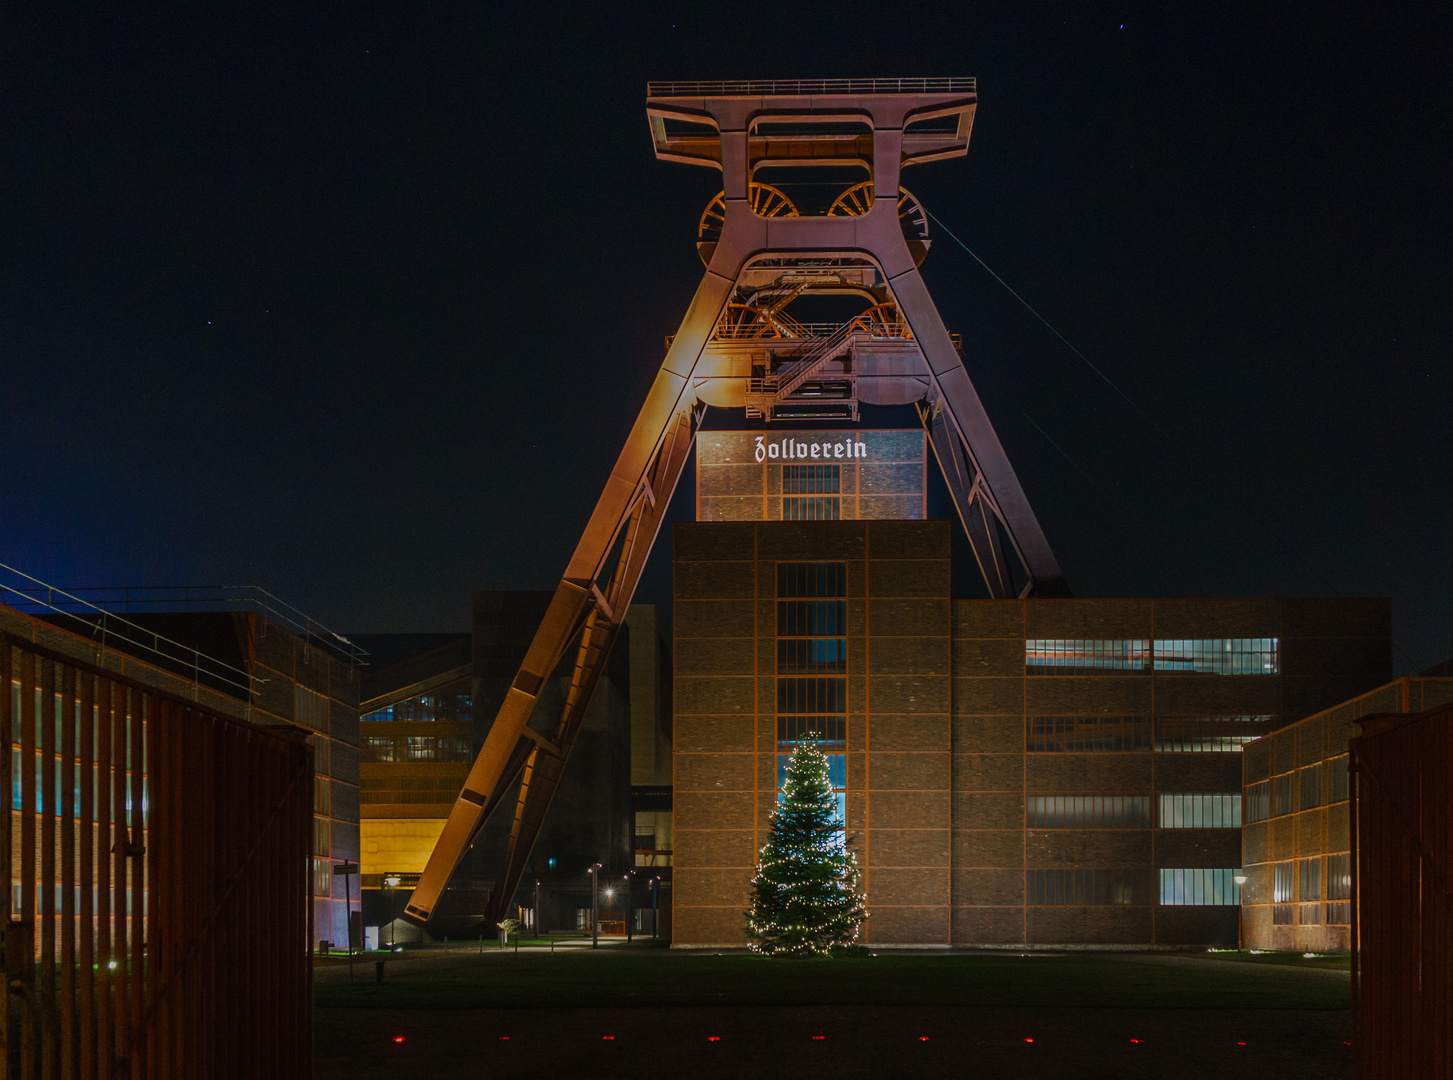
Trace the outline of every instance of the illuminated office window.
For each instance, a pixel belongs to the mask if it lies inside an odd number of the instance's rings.
[[[1159,794],[1159,826],[1166,829],[1185,828],[1239,828],[1241,824],[1241,794],[1203,793],[1176,794]]]
[[[1163,868],[1159,870],[1160,884],[1160,904],[1168,906],[1227,906],[1240,904],[1240,890],[1234,879],[1239,870],[1229,868]]]
[[[1123,640],[1075,639],[1027,639],[1025,643],[1027,668],[1033,673],[1064,673],[1110,671],[1142,671],[1148,669],[1149,655],[1149,641],[1144,639]]]
[[[1158,671],[1176,671],[1221,674],[1277,674],[1279,670],[1278,638],[1238,638],[1234,639],[1157,639],[1154,643],[1154,668]]]

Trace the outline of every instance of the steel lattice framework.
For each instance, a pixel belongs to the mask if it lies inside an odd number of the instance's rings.
[[[899,182],[905,167],[965,155],[977,103],[973,79],[841,80],[648,84],[647,111],[657,158],[719,168],[724,188],[703,214],[696,239],[707,269],[536,634],[406,910],[418,922],[428,919],[455,868],[486,821],[518,783],[506,861],[492,890],[487,919],[505,916],[688,455],[705,407],[744,408],[749,419],[857,419],[857,403],[916,404],[991,597],[1069,595],[1062,574],[917,268],[929,248],[926,214]],[[802,171],[855,179],[820,213],[804,213],[770,180]],[[799,322],[785,311],[794,298],[811,293],[861,297],[868,309],[840,326]],[[559,716],[533,716],[544,684],[574,651],[567,700]]]

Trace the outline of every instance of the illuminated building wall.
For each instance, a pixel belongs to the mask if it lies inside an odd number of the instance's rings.
[[[1280,726],[1386,681],[1391,672],[1388,601],[1359,599],[971,600],[953,598],[947,521],[705,522],[677,524],[674,531],[675,945],[743,945],[748,885],[776,801],[780,754],[797,739],[813,735],[840,764],[846,835],[864,870],[868,943],[878,945],[1234,945],[1241,855],[1242,750]]]
[[[1351,943],[1353,865],[1349,813],[1348,741],[1358,734],[1357,719],[1371,715],[1417,713],[1453,702],[1453,677],[1403,678],[1283,728],[1247,747],[1243,761],[1243,797],[1242,862],[1247,881],[1243,891],[1243,934],[1246,947],[1267,950],[1346,951]]]

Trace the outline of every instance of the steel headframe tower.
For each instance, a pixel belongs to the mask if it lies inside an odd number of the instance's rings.
[[[647,112],[657,158],[719,168],[724,188],[702,216],[697,243],[707,269],[623,449],[406,910],[416,922],[428,919],[455,868],[485,822],[519,779],[506,863],[491,894],[487,917],[497,922],[511,900],[690,450],[705,406],[740,408],[765,421],[807,417],[857,420],[858,403],[916,404],[991,597],[1069,595],[1062,574],[917,269],[929,246],[926,214],[899,182],[904,167],[965,155],[976,107],[973,79],[893,79],[648,84]],[[800,323],[786,313],[786,306],[805,293],[857,296],[870,306],[840,327]],[[771,180],[799,171],[850,183],[823,213],[805,214]],[[573,648],[575,664],[561,715],[532,718],[541,689]]]

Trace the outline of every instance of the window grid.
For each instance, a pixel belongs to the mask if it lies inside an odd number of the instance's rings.
[[[834,496],[810,496],[802,497],[784,496],[782,500],[782,521],[834,521],[841,520],[841,498]]]
[[[1027,668],[1073,671],[1127,670],[1223,674],[1279,674],[1279,638],[1239,638],[1232,639],[1025,639]]]
[[[810,638],[782,639],[777,640],[777,674],[816,673],[845,673],[847,669],[846,638]]]
[[[1277,904],[1286,903],[1295,899],[1295,876],[1296,866],[1294,860],[1287,860],[1273,864],[1273,902]]]
[[[1086,828],[1150,828],[1150,800],[1149,796],[1042,795],[1030,797],[1027,801],[1027,827],[1041,829]]]
[[[1323,805],[1322,794],[1323,763],[1319,762],[1298,770],[1299,786],[1299,809],[1310,809]]]
[[[1272,816],[1280,816],[1292,813],[1296,811],[1296,778],[1295,773],[1289,773],[1273,777],[1271,781],[1272,789]]]
[[[1327,856],[1327,898],[1334,901],[1341,900],[1349,900],[1351,896],[1352,884],[1351,874],[1352,866],[1350,852]]]
[[[1149,904],[1149,872],[1145,870],[1125,869],[1036,869],[1027,871],[1026,887],[1029,906],[1099,906]]]
[[[1189,828],[1240,828],[1242,795],[1222,793],[1159,794],[1159,826],[1164,829]]]
[[[1331,776],[1329,803],[1347,801],[1350,797],[1349,782],[1348,755],[1344,755],[1331,759],[1328,763]]]
[[[367,762],[471,762],[470,739],[465,736],[415,736],[362,734],[361,739],[362,761]]]
[[[1259,781],[1246,786],[1243,808],[1243,820],[1246,825],[1266,820],[1269,816],[1270,804],[1270,794],[1269,781]]]
[[[846,717],[841,715],[829,716],[820,715],[812,716],[779,716],[777,720],[777,737],[779,749],[794,749],[799,742],[812,741],[822,750],[846,749]]]
[[[1160,904],[1168,906],[1221,906],[1240,905],[1240,889],[1234,879],[1238,871],[1230,868],[1161,868],[1160,873]]]
[[[782,466],[782,491],[784,495],[806,495],[839,494],[841,489],[841,465],[832,465],[793,464]]]
[[[1041,752],[1125,752],[1148,751],[1151,746],[1151,722],[1148,716],[1033,716],[1027,720],[1027,752]]]

